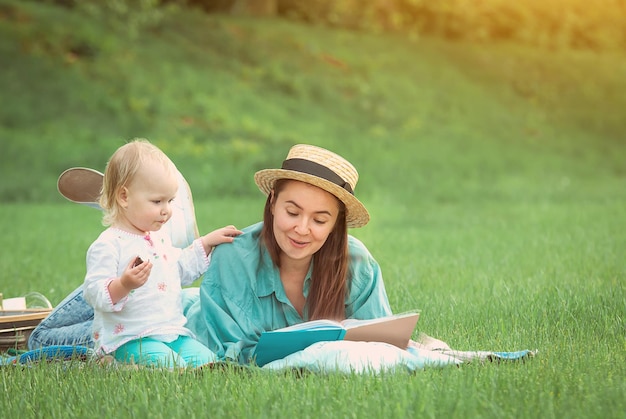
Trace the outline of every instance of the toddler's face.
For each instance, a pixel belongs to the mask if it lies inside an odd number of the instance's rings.
[[[178,190],[178,182],[176,174],[173,170],[165,170],[162,164],[155,162],[148,162],[125,189],[122,193],[126,197],[121,199],[121,204],[124,209],[121,212],[122,222],[126,230],[140,234],[144,234],[150,231],[158,231],[172,216],[172,203]]]

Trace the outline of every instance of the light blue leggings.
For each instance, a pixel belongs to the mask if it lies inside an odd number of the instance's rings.
[[[216,361],[216,356],[212,351],[196,340],[187,336],[180,336],[172,342],[164,342],[148,337],[135,340],[128,342],[117,349],[113,354],[114,358],[121,362],[128,363],[132,362],[139,365],[172,368],[199,367]]]

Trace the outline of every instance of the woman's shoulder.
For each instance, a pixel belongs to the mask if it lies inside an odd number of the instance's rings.
[[[244,234],[249,234],[258,237],[260,234],[263,226],[263,222],[261,221],[254,224],[248,226],[242,229],[242,230]]]
[[[259,238],[263,223],[260,222],[241,229],[243,233],[235,238],[232,243],[227,243],[217,246],[214,250],[213,258],[227,257],[231,255],[236,255],[240,257],[244,256],[252,251],[257,252],[259,251]]]
[[[357,311],[362,318],[369,318],[378,317],[389,310],[388,305],[387,298],[385,293],[381,267],[361,241],[353,237],[349,237],[349,292],[346,298],[346,313],[349,317],[353,316]]]
[[[208,269],[201,286],[210,294],[216,292],[222,293],[222,297],[244,304],[254,294],[244,290],[256,287],[263,274],[259,269],[262,255],[259,243],[259,236],[260,226],[256,224],[242,229],[243,233],[235,238],[233,242],[218,245],[213,251]]]
[[[352,236],[348,236],[348,249],[350,269],[353,276],[353,286],[357,283],[368,283],[372,278],[376,276],[380,268],[378,263],[371,254],[365,245],[358,239]]]
[[[365,257],[370,258],[372,257],[369,251],[363,242],[351,235],[348,235],[348,248],[349,254],[353,257],[361,257],[361,258]]]

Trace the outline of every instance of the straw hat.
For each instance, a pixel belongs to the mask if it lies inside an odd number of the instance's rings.
[[[275,181],[279,179],[290,179],[305,182],[318,187],[332,194],[345,204],[347,211],[347,226],[352,228],[361,227],[367,224],[370,218],[367,209],[353,194],[358,180],[358,173],[354,166],[342,157],[328,150],[315,146],[300,144],[292,147],[282,165],[282,169],[265,169],[254,174],[255,181],[260,190],[267,195],[273,188]]]

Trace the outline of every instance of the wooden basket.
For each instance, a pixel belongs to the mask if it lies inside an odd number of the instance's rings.
[[[11,310],[0,310],[0,351],[4,352],[11,348],[19,350],[27,348],[28,339],[32,331],[41,321],[49,315],[52,309],[37,308],[39,309]]]

